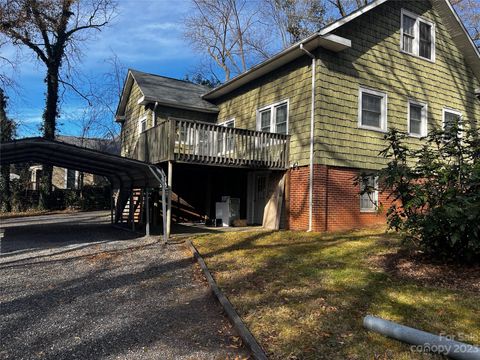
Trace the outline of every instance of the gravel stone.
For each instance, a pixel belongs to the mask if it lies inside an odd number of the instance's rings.
[[[109,223],[109,214],[101,212],[40,216],[28,218],[0,220],[4,233],[0,246],[0,359],[240,359],[249,357],[209,290],[201,273],[183,244],[162,246],[158,237],[143,237],[138,234],[114,228]]]

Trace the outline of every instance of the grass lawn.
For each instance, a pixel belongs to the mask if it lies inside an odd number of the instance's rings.
[[[470,287],[455,286],[459,279],[429,281],[430,274],[422,270],[418,274],[409,267],[405,269],[406,277],[383,264],[399,255],[399,239],[394,234],[387,234],[380,228],[337,234],[321,234],[281,231],[232,232],[196,236],[192,241],[204,258],[214,277],[254,335],[272,359],[429,359],[433,356],[410,352],[409,346],[365,330],[361,327],[364,315],[371,314],[437,334],[465,335],[473,343],[480,343],[480,293],[477,287],[480,276],[477,271],[469,281]]]

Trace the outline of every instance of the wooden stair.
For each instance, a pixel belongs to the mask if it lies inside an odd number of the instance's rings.
[[[133,219],[135,223],[141,223],[143,220],[143,211],[144,195],[142,189],[133,189],[131,198],[129,192],[123,196],[126,197],[126,201],[122,211],[120,215],[119,220],[121,223],[125,222],[129,222],[131,208],[133,205]],[[133,200],[131,204],[131,199]]]

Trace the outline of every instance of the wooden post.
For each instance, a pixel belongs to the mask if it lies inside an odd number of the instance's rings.
[[[171,225],[172,211],[171,200],[173,192],[172,191],[173,169],[173,162],[169,160],[168,165],[168,177],[167,182],[168,188],[167,209],[167,213],[166,230],[167,238],[169,238],[171,233]]]
[[[146,236],[150,236],[150,217],[149,198],[149,188],[145,188],[145,222],[146,232]]]

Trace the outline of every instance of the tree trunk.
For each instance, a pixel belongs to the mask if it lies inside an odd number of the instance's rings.
[[[0,173],[0,206],[2,211],[11,212],[11,201],[10,178],[10,164],[1,166]],[[0,138],[0,142],[11,140],[12,136],[12,125],[6,115],[6,97],[2,89],[0,87],[0,126],[1,130]]]
[[[44,138],[48,140],[54,140],[55,138],[56,121],[58,113],[58,101],[59,79],[59,66],[55,64],[47,67],[47,74],[45,81],[47,85],[46,104],[43,116],[44,122],[43,126]],[[43,164],[42,169],[42,176],[39,197],[39,208],[44,209],[48,209],[51,207],[50,200],[52,189],[52,180],[53,166],[51,165]]]

